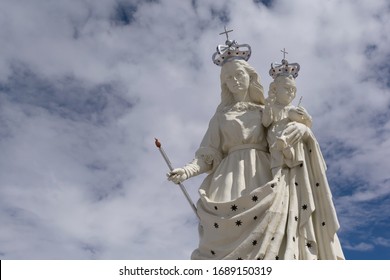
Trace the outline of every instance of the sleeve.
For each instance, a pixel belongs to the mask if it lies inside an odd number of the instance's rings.
[[[223,157],[223,154],[221,148],[222,147],[221,143],[220,126],[218,119],[218,111],[212,118],[209,123],[208,128],[204,136],[199,148],[195,153],[195,157],[191,163],[187,164],[184,168],[186,172],[187,177],[189,178],[205,172],[212,173],[221,161]]]
[[[200,146],[195,155],[196,158],[203,160],[207,164],[211,165],[211,169],[210,172],[214,171],[221,161],[223,157],[222,149],[220,124],[219,119],[219,114],[221,113],[216,113],[210,121],[209,126],[204,136]]]
[[[273,114],[272,105],[271,107],[268,103],[264,108],[262,118],[262,123],[264,127],[269,127],[273,121]]]

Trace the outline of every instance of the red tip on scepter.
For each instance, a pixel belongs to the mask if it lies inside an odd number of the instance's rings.
[[[155,138],[155,145],[159,148],[161,148],[161,144],[157,138]]]

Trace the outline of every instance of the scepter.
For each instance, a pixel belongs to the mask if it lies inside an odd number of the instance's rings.
[[[172,170],[173,172],[173,167],[160,142],[156,137],[155,139],[155,144],[156,146],[159,150],[161,154],[168,166],[171,172]],[[198,219],[199,219],[198,212],[197,214],[197,209],[195,205],[191,199],[183,184],[180,181],[178,184],[180,187],[187,200]]]

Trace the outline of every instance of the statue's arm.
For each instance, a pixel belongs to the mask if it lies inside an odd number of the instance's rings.
[[[267,127],[271,125],[274,120],[273,119],[273,111],[272,106],[274,102],[274,98],[268,97],[265,102],[267,104],[265,104],[262,116],[262,123],[264,127]]]
[[[211,120],[207,131],[203,139],[200,147],[196,153],[194,159],[188,164],[181,168],[177,168],[173,170],[167,174],[169,180],[178,183],[190,178],[206,172],[209,172],[215,169],[219,164],[222,158],[222,152],[220,151],[221,141],[220,137],[218,119],[215,115]]]
[[[172,181],[175,183],[179,183],[190,178],[209,171],[212,169],[212,165],[206,163],[203,159],[197,158],[196,157],[193,161],[187,164],[183,167],[181,168],[177,168],[173,170],[167,174],[168,178],[168,180]]]
[[[302,123],[306,125],[307,127],[311,128],[312,126],[312,118],[310,114],[308,113],[306,109],[300,106],[296,108],[297,112],[302,116]]]
[[[282,132],[285,137],[286,141],[289,146],[293,146],[294,145],[300,141],[305,141],[309,135],[310,133],[310,128],[304,124],[295,121],[288,123],[286,129]]]

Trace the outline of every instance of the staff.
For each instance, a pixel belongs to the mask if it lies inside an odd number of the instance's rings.
[[[155,144],[158,149],[166,162],[171,172],[173,169],[172,165],[168,157],[163,149],[161,144],[157,138],[155,138]],[[195,205],[191,199],[183,184],[182,183],[178,183],[182,191],[191,207],[198,218],[199,220],[198,212],[197,214],[197,209]]]

